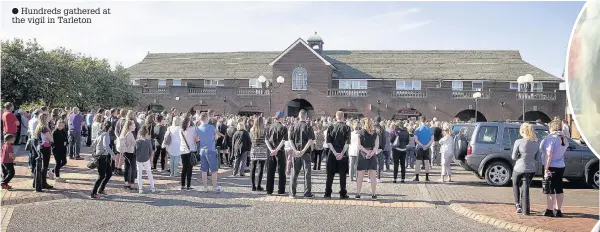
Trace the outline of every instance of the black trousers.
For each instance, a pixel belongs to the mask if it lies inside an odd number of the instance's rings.
[[[522,178],[525,177],[530,184],[532,180],[535,174],[536,173],[523,173],[513,172],[513,178],[512,176],[513,186],[513,192],[515,204],[521,206],[521,193],[522,189],[520,189],[522,183]]]
[[[114,140],[111,136],[110,144],[109,145],[112,151],[116,151],[114,152],[117,153],[116,150],[115,138]],[[115,160],[112,160],[111,158],[111,168],[112,172],[117,172],[115,171],[121,167],[117,167],[116,164]]]
[[[252,186],[253,188],[260,187],[262,181],[264,168],[266,161],[267,160],[253,160],[251,163],[251,176]],[[257,166],[258,166],[258,172],[259,170],[258,179],[255,178]],[[257,181],[257,185],[256,183]]]
[[[322,157],[324,150],[313,150],[312,153],[312,162],[314,163],[313,166],[313,170],[319,170],[321,169],[321,165]]]
[[[90,147],[92,143],[91,136],[92,130],[92,126],[90,126],[92,125],[88,126],[87,135],[86,146],[89,147]]]
[[[163,171],[165,170],[166,154],[166,149],[161,147],[157,148],[157,149],[153,159],[153,163],[152,169],[156,169],[159,157],[160,157],[161,167]]]
[[[347,174],[349,166],[348,156],[345,154],[341,160],[337,160],[337,159],[333,152],[329,152],[327,157],[326,170],[327,174],[325,192],[325,196],[329,197],[332,193],[332,186],[334,177],[336,173],[339,174],[340,182],[340,196],[347,196],[346,184]]]
[[[286,178],[286,161],[285,152],[283,149],[279,151],[275,157],[269,155],[267,162],[267,179],[266,188],[267,194],[272,194],[274,190],[274,186],[275,174],[276,170],[278,170],[278,175],[279,179],[278,184],[278,194],[285,194]]]
[[[2,166],[2,171],[3,177],[2,184],[4,185],[8,185],[10,181],[14,176],[15,174],[14,163],[3,163]]]
[[[42,173],[41,171],[42,177],[42,186],[44,186],[48,185],[47,182],[47,173],[49,168],[49,164],[51,156],[51,148],[49,147],[42,147],[40,150],[42,154]]]
[[[137,171],[136,158],[134,153],[129,153],[125,152],[124,155],[124,166],[125,164],[124,171],[124,181],[130,184],[134,184],[136,179]]]
[[[192,159],[191,153],[186,153],[188,154],[183,154],[181,155],[181,159],[183,167],[182,166],[181,181],[181,186],[183,187],[187,187],[189,188],[191,184],[192,171],[193,167],[191,164],[191,157]]]
[[[103,192],[105,188],[106,185],[112,176],[112,168],[111,161],[112,159],[110,155],[101,155],[98,160],[98,165],[97,169],[98,173],[98,178],[95,183],[91,194],[92,196],[98,193],[99,192]]]
[[[58,146],[60,147],[53,147],[52,152],[54,156],[55,161],[55,165],[54,172],[56,177],[60,177],[60,169],[67,164],[67,156],[66,158],[67,147],[63,146]]]
[[[405,179],[406,169],[406,161],[407,151],[402,151],[395,149],[393,149],[392,153],[394,166],[393,173],[394,180],[395,180],[397,179],[398,171],[399,166],[401,170],[401,179]]]

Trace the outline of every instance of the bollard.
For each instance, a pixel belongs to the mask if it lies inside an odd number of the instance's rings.
[[[530,213],[530,204],[529,187],[530,183],[529,182],[529,175],[531,174],[524,174],[522,178],[522,192],[521,196],[522,210],[522,215],[529,215]]]
[[[43,176],[41,176],[46,174],[44,173],[42,173],[42,169],[43,161],[42,154],[40,150],[37,150],[36,153],[37,153],[35,170],[34,173],[35,173],[34,178],[34,183],[35,191],[38,192],[42,192],[43,190]]]

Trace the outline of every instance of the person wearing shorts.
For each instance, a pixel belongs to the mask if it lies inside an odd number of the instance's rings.
[[[202,112],[199,116],[200,125],[196,129],[197,136],[199,137],[198,148],[200,156],[200,165],[202,182],[204,186],[205,191],[208,191],[207,180],[208,173],[209,169],[212,174],[211,179],[213,190],[218,192],[222,189],[217,185],[218,159],[218,152],[216,148],[216,140],[217,132],[215,126],[209,123],[209,116],[206,112]]]
[[[563,187],[563,176],[565,168],[564,155],[569,145],[569,141],[562,132],[562,123],[558,120],[554,120],[549,125],[550,134],[540,143],[540,150],[542,157],[542,161],[544,173],[544,178],[550,178],[550,187],[549,192],[544,192],[547,196],[547,209],[541,212],[539,216],[558,217],[563,217],[561,209],[564,200]]]

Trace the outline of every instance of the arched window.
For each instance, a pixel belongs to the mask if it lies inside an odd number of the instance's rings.
[[[307,70],[302,67],[298,67],[293,70],[292,77],[292,90],[307,90]]]

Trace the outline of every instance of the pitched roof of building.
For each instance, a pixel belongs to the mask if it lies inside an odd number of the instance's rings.
[[[335,67],[334,78],[343,79],[382,79],[481,80],[516,81],[517,77],[528,73],[533,75],[536,81],[552,81],[561,82],[562,80],[522,60],[519,51],[505,50],[400,50],[396,51],[325,51],[320,55]],[[283,52],[224,52],[222,53],[150,53],[139,63],[128,68],[132,78],[149,78],[153,79],[162,78],[197,78],[202,79],[221,78],[225,79],[242,78],[253,78],[262,75],[270,78],[272,74],[272,67],[268,65]]]

